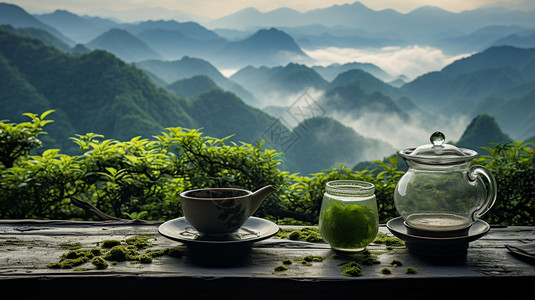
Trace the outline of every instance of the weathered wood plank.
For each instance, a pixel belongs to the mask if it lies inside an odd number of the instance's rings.
[[[257,299],[270,299],[277,295],[305,296],[311,300],[319,295],[353,291],[360,295],[388,295],[387,290],[397,293],[417,296],[416,291],[423,296],[446,286],[468,287],[472,285],[505,284],[512,295],[530,289],[535,280],[535,266],[511,256],[504,244],[519,245],[535,242],[535,227],[514,227],[492,228],[489,233],[480,239],[471,243],[467,255],[456,259],[430,258],[409,253],[404,246],[389,248],[383,245],[371,245],[367,248],[377,257],[378,264],[362,265],[363,275],[358,277],[343,276],[340,265],[355,258],[338,255],[325,243],[309,243],[273,238],[256,243],[250,248],[237,248],[228,252],[189,248],[178,242],[170,240],[158,234],[158,223],[79,222],[57,221],[7,221],[0,222],[0,288],[14,291],[27,285],[34,285],[55,293],[61,289],[66,289],[65,293],[75,293],[91,284],[93,291],[88,296],[116,286],[122,290],[114,296],[128,295],[137,296],[145,293],[155,296],[171,296],[175,293],[192,296],[200,294],[207,296],[238,292],[243,296],[253,296]],[[161,256],[147,264],[117,263],[104,270],[75,271],[71,269],[47,269],[47,264],[57,261],[67,251],[64,245],[79,242],[83,248],[93,248],[105,239],[123,240],[137,235],[151,235],[152,249],[176,248],[182,257]],[[323,257],[323,261],[303,265],[299,260],[308,255]],[[292,262],[286,271],[275,270],[285,259]],[[492,297],[493,293],[472,288],[470,293]],[[445,288],[437,297],[454,295],[454,289]],[[407,266],[418,270],[418,274],[404,274]],[[389,263],[395,260],[401,261],[403,266],[393,266]],[[382,226],[379,231],[390,234],[386,227]],[[389,269],[392,274],[383,274],[382,269]],[[126,290],[132,284],[136,292]],[[23,289],[24,297],[29,296],[29,291]],[[257,294],[263,288],[266,293]]]

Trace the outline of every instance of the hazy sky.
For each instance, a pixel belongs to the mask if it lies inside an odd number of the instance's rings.
[[[356,1],[332,0],[256,0],[251,1],[245,0],[228,0],[224,1],[218,0],[44,0],[3,0],[7,2],[17,4],[31,13],[44,13],[51,12],[57,9],[65,9],[78,14],[93,14],[104,9],[113,10],[129,10],[152,7],[160,7],[175,11],[179,11],[204,17],[213,18],[221,17],[251,6],[255,7],[261,11],[269,11],[281,7],[289,7],[303,12],[318,8],[328,7],[337,4],[352,3]],[[378,10],[390,8],[405,13],[422,6],[429,5],[437,6],[450,11],[457,12],[495,3],[505,3],[516,4],[535,1],[531,0],[437,0],[433,1],[425,0],[359,0],[371,9]]]
[[[248,7],[254,7],[265,12],[281,7],[288,7],[304,12],[315,9],[355,2],[354,0],[345,1],[341,0],[228,0],[224,1],[208,0],[0,0],[6,2],[10,2],[20,6],[30,13],[36,14],[52,12],[57,9],[64,9],[80,15],[88,14],[92,16],[113,17],[124,22],[131,22],[152,19],[174,19],[181,22],[186,21],[187,16],[181,15],[180,12],[211,19],[222,17]],[[315,65],[327,65],[333,63],[362,62],[375,64],[393,76],[406,75],[410,80],[426,72],[439,70],[448,64],[471,53],[455,56],[448,56],[439,49],[423,46],[413,45],[402,48],[398,47],[388,47],[371,50],[334,48],[311,50],[304,49],[309,56],[316,60]],[[500,3],[506,4],[512,8],[527,7],[531,10],[535,10],[535,0],[383,0],[360,0],[360,2],[372,9],[379,10],[390,8],[405,13],[409,12],[419,7],[431,4],[453,12],[457,12],[474,9],[478,7]],[[237,70],[220,70],[224,75],[229,76]],[[206,19],[192,19],[202,23]],[[124,11],[119,13],[112,11]]]

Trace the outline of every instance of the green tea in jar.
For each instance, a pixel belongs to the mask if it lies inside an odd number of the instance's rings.
[[[321,207],[319,221],[319,228],[323,239],[327,241],[333,249],[343,251],[356,252],[364,250],[375,238],[378,232],[379,223],[376,199],[374,192],[375,187],[372,183],[352,180],[337,180],[326,183],[326,188]]]

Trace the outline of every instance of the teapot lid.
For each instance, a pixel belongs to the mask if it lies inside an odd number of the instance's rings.
[[[445,136],[442,132],[436,131],[430,137],[431,144],[422,145],[416,148],[408,148],[399,152],[400,155],[405,159],[426,164],[456,164],[470,161],[478,155],[476,151],[463,148],[459,148],[453,145],[444,144]]]

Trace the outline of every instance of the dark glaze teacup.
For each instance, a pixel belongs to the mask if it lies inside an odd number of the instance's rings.
[[[182,209],[185,217],[189,224],[200,233],[210,235],[218,235],[230,233],[238,230],[259,207],[265,198],[278,189],[274,186],[270,185],[253,192],[244,189],[234,188],[215,188],[199,189],[186,191],[180,194]]]

